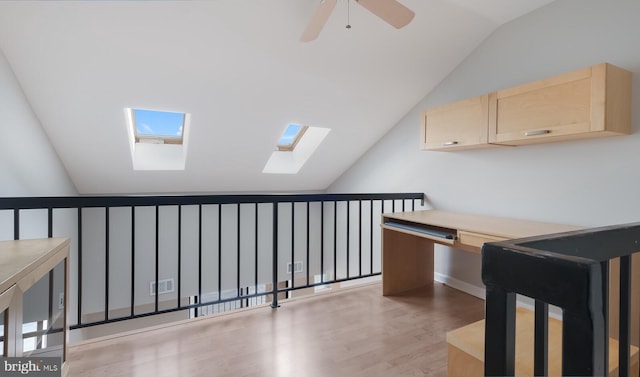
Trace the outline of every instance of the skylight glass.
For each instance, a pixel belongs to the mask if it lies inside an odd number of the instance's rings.
[[[131,108],[125,108],[124,111],[133,166],[133,170],[185,170],[186,160],[189,140],[191,115],[188,113]]]
[[[279,144],[277,149],[273,151],[262,172],[268,174],[297,174],[319,146],[329,132],[330,128],[325,128],[306,126],[290,125],[291,130],[286,130],[279,142],[280,143],[287,143],[289,149],[281,150]],[[297,131],[297,141],[292,142],[295,131]],[[305,137],[301,137],[303,132]]]
[[[136,142],[168,143],[169,144],[182,144],[183,140],[183,135],[185,120],[185,113],[137,109],[132,109],[132,119],[134,127]]]
[[[283,134],[278,141],[277,147],[279,151],[293,151],[296,145],[308,127],[298,124],[289,124],[285,130]]]

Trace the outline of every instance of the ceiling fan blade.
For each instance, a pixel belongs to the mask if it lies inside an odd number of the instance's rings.
[[[319,35],[336,5],[338,0],[321,0],[312,17],[301,37],[300,42],[306,42],[311,41],[316,39]]]
[[[414,17],[415,13],[396,0],[355,0],[365,8],[391,25],[398,29],[399,29],[409,24]]]

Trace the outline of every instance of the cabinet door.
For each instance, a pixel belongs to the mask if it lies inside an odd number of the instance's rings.
[[[538,143],[626,133],[630,130],[630,120],[613,119],[631,111],[627,107],[630,102],[630,84],[627,93],[626,80],[630,83],[628,72],[608,64],[599,65],[492,93],[489,97],[489,143],[514,145]]]
[[[477,148],[487,146],[488,134],[488,94],[427,110],[423,114],[423,122],[421,130],[421,148],[427,150],[453,150]]]

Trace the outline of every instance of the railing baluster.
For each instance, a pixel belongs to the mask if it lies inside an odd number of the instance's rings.
[[[333,249],[333,264],[334,280],[335,282],[338,278],[337,273],[337,201],[334,201],[334,215],[333,238],[334,242]]]
[[[499,287],[487,286],[486,291],[485,348],[485,376],[514,376],[515,368],[515,304],[516,296],[514,293],[505,291]]]
[[[53,305],[54,301],[53,299],[54,293],[53,289],[54,283],[54,271],[53,269],[48,272],[48,313],[48,327],[53,328]],[[48,209],[47,207],[48,238],[53,238],[53,210],[50,206]]]
[[[259,222],[258,203],[255,203],[255,208],[254,212],[255,216],[255,225],[254,256],[254,294],[258,294],[258,277],[259,279],[258,273],[259,269],[258,268],[258,260],[259,256],[258,251],[259,242],[258,240],[259,234],[259,230],[258,226]]]
[[[47,207],[47,216],[48,238],[52,238],[53,236],[53,208],[49,207],[48,209]]]
[[[155,312],[158,312],[159,308],[159,206],[155,206],[155,295],[154,304]]]
[[[620,257],[620,272],[619,313],[619,366],[618,373],[619,377],[628,377],[630,373],[630,327],[631,307],[630,303],[631,281],[631,255]]]
[[[359,263],[358,275],[362,277],[362,204],[361,200],[358,200],[358,253]]]
[[[130,315],[134,317],[135,311],[135,251],[135,206],[131,206],[131,285],[130,308]]]
[[[240,297],[241,273],[241,218],[240,203],[237,203],[236,207],[237,211],[237,240],[236,238],[237,244],[237,270],[236,272],[237,276],[236,295]]]
[[[218,269],[217,273],[218,281],[217,279],[218,285],[217,283],[218,289],[217,288],[218,295],[218,300],[222,300],[222,241],[222,210],[223,206],[221,203],[218,207]]]
[[[309,277],[310,271],[310,216],[310,203],[306,201],[306,285],[310,285],[310,275]]]
[[[294,288],[295,286],[295,203],[291,201],[291,287]],[[286,296],[289,297],[289,295]]]
[[[381,203],[381,208],[380,213],[378,219],[380,219],[380,221],[381,221],[383,213],[384,213],[384,200],[382,200]],[[380,269],[382,269],[382,262],[380,265]]]
[[[351,203],[350,201],[346,201],[346,255],[346,278],[349,279],[350,275],[350,219],[350,209]]]
[[[321,283],[324,283],[324,228],[325,230],[324,224],[325,220],[324,216],[324,212],[325,202],[321,200],[320,227],[320,254],[321,252],[320,261],[320,269]]]
[[[82,208],[77,208],[77,235],[78,239],[77,248],[77,256],[78,262],[77,261],[78,270],[77,268],[78,278],[78,289],[77,298],[78,302],[77,307],[77,324],[80,325],[82,324],[82,280],[83,276],[82,271],[83,271],[82,266]]]
[[[203,238],[202,215],[202,203],[198,207],[198,292],[196,300],[199,305],[202,301],[202,250]],[[198,317],[198,313],[199,309],[197,307],[194,312],[196,317]]]
[[[607,325],[603,329],[603,345],[607,344],[603,348],[603,352],[602,359],[604,362],[604,370],[608,372],[609,356],[609,349],[608,345],[609,335],[609,302],[610,294],[609,296],[610,265],[610,261],[608,260],[600,263],[600,272],[602,276],[602,285],[601,290],[602,300],[604,304],[603,307],[603,323]]]
[[[273,225],[272,232],[273,232],[272,239],[272,284],[273,284],[272,288],[273,296],[271,308],[275,308],[279,307],[278,302],[278,206],[278,202],[273,202],[273,217],[272,221]]]
[[[534,340],[534,376],[548,376],[548,304],[539,300],[535,300],[535,307]]]
[[[109,256],[110,248],[110,244],[109,240],[110,236],[109,228],[110,218],[110,207],[105,207],[105,308],[104,319],[106,322],[109,318],[109,275],[110,271],[109,268],[110,260]]]
[[[177,238],[178,236],[177,243],[177,307],[180,308],[182,307],[181,299],[182,293],[181,294],[182,288],[181,274],[182,266],[182,205],[177,205],[178,213],[178,217],[177,221],[178,223]]]
[[[371,274],[375,273],[373,271],[373,250],[374,252],[373,245],[373,205],[374,201],[370,199],[370,217],[369,221],[370,225],[370,273]]]
[[[19,240],[20,238],[20,210],[16,207],[13,212],[14,212],[14,240]]]

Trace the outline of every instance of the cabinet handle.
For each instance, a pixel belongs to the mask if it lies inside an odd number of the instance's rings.
[[[449,146],[456,145],[459,143],[456,141],[446,141],[448,142],[443,142],[442,145],[445,146]]]
[[[536,130],[534,131],[527,131],[523,134],[526,136],[533,136],[547,134],[551,133],[551,131],[549,130]]]

